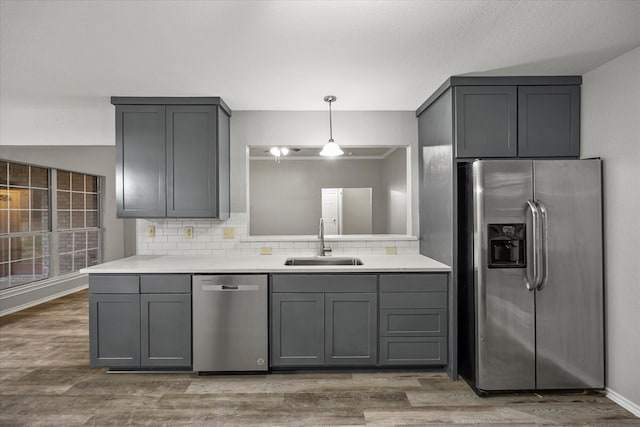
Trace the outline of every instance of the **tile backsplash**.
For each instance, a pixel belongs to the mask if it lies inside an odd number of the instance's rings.
[[[315,255],[319,252],[320,242],[316,237],[303,240],[299,237],[289,239],[285,236],[277,240],[272,237],[262,240],[254,236],[248,239],[247,213],[232,213],[228,220],[184,219],[140,219],[136,220],[137,246],[137,254],[142,255],[258,255],[269,252],[266,248],[270,248],[273,255]],[[418,240],[391,240],[387,237],[383,239],[332,240],[327,238],[327,243],[332,249],[334,255],[347,255],[384,254],[395,250],[397,254],[419,254]],[[148,237],[149,226],[154,226],[154,237]],[[192,226],[192,237],[188,238],[185,229]]]

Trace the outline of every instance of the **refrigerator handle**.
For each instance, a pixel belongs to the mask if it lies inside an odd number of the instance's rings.
[[[540,222],[541,226],[539,230],[540,236],[540,256],[539,260],[540,266],[540,274],[538,283],[536,289],[540,291],[547,282],[548,250],[547,243],[548,245],[547,234],[547,209],[541,201],[536,201],[540,215]]]
[[[540,218],[538,206],[533,200],[528,200],[527,205],[531,212],[532,218],[533,249],[532,259],[533,269],[533,278],[529,278],[529,269],[527,268],[525,283],[528,290],[531,291],[535,290],[539,284],[540,280],[539,254],[540,250],[539,233],[540,235]]]

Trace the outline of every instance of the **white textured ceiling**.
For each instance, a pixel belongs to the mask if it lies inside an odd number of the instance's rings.
[[[336,110],[415,110],[448,76],[468,73],[493,75],[582,74],[640,44],[640,1],[595,0],[583,1],[142,1],[26,1],[0,0],[1,97],[3,107],[73,104],[77,106],[114,95],[129,96],[222,96],[234,110],[326,110],[323,95],[337,94]]]

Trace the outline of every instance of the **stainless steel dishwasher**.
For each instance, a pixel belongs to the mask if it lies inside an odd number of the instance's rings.
[[[200,372],[268,371],[268,275],[193,275],[192,305],[193,313],[193,371]]]

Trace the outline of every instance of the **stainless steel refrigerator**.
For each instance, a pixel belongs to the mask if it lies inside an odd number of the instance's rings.
[[[595,389],[604,387],[604,337],[601,160],[479,160],[459,167],[458,226],[459,337],[460,371],[478,393],[515,390],[548,390]]]

